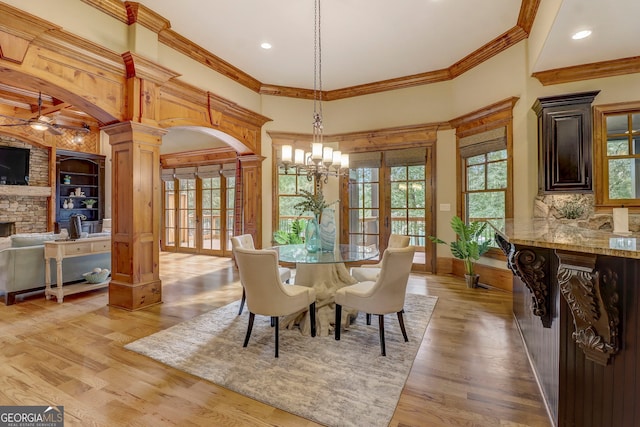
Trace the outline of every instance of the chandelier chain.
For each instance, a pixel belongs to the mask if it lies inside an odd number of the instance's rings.
[[[313,130],[311,152],[306,152],[302,149],[289,145],[283,145],[281,151],[282,159],[279,165],[283,166],[285,175],[291,168],[299,174],[305,173],[308,180],[315,183],[316,193],[321,193],[323,184],[327,184],[329,176],[339,177],[347,175],[349,170],[349,155],[338,150],[334,150],[331,145],[324,147],[323,142],[323,121],[322,100],[323,96],[322,81],[322,53],[321,30],[321,0],[314,0],[314,69],[313,92]]]
[[[315,0],[314,3],[314,84],[314,112],[313,135],[314,142],[323,143],[323,130],[322,91],[322,56],[321,33],[321,7],[320,0]]]

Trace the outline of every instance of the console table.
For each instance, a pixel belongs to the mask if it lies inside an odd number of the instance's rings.
[[[45,296],[47,300],[53,296],[57,297],[57,302],[62,304],[64,296],[106,287],[109,283],[109,279],[96,284],[92,284],[85,282],[64,286],[63,285],[62,263],[64,259],[101,253],[106,253],[111,251],[111,237],[97,237],[74,240],[48,241],[44,242],[45,274]],[[51,274],[50,259],[55,259],[57,266],[57,284],[56,288],[51,288]]]

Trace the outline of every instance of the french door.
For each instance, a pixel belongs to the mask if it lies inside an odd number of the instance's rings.
[[[162,250],[169,251],[196,253],[224,256],[230,256],[231,252],[230,240],[233,230],[235,183],[235,177],[216,174],[218,176],[186,176],[164,181],[163,196],[164,204],[163,209],[164,213]]]
[[[348,201],[342,212],[342,223],[347,225],[343,230],[343,241],[370,249],[378,249],[381,255],[386,248],[390,234],[409,235],[411,244],[416,247],[413,270],[431,272],[435,270],[435,255],[427,241],[427,236],[435,234],[432,207],[434,190],[432,186],[432,146],[414,149],[389,151],[353,155],[347,184],[343,185],[341,198]]]

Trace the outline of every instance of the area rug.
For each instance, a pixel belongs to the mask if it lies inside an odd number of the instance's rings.
[[[367,326],[362,312],[341,336],[341,341],[335,341],[333,335],[313,338],[301,335],[299,330],[281,330],[279,358],[274,358],[274,332],[268,317],[256,316],[248,348],[242,347],[248,321],[247,307],[238,317],[239,301],[230,304],[126,345],[127,349],[140,353],[172,367],[187,372],[244,395],[272,406],[327,426],[387,426],[392,417],[436,303],[437,297],[407,294],[404,319],[409,341],[405,344],[395,315],[385,316],[386,358],[380,355],[377,317],[373,316],[371,325]]]

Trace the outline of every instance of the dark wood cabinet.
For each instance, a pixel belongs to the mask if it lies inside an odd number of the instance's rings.
[[[592,115],[591,104],[599,91],[592,91],[579,93],[539,98],[532,107],[538,117],[539,177],[539,189],[540,193],[559,192],[592,192]]]
[[[69,229],[69,218],[74,214],[83,214],[87,219],[82,221],[83,232],[95,233],[101,231],[101,226],[104,215],[104,192],[105,156],[70,151],[58,150],[56,160],[56,185],[57,191],[56,218],[57,228],[64,228]]]

